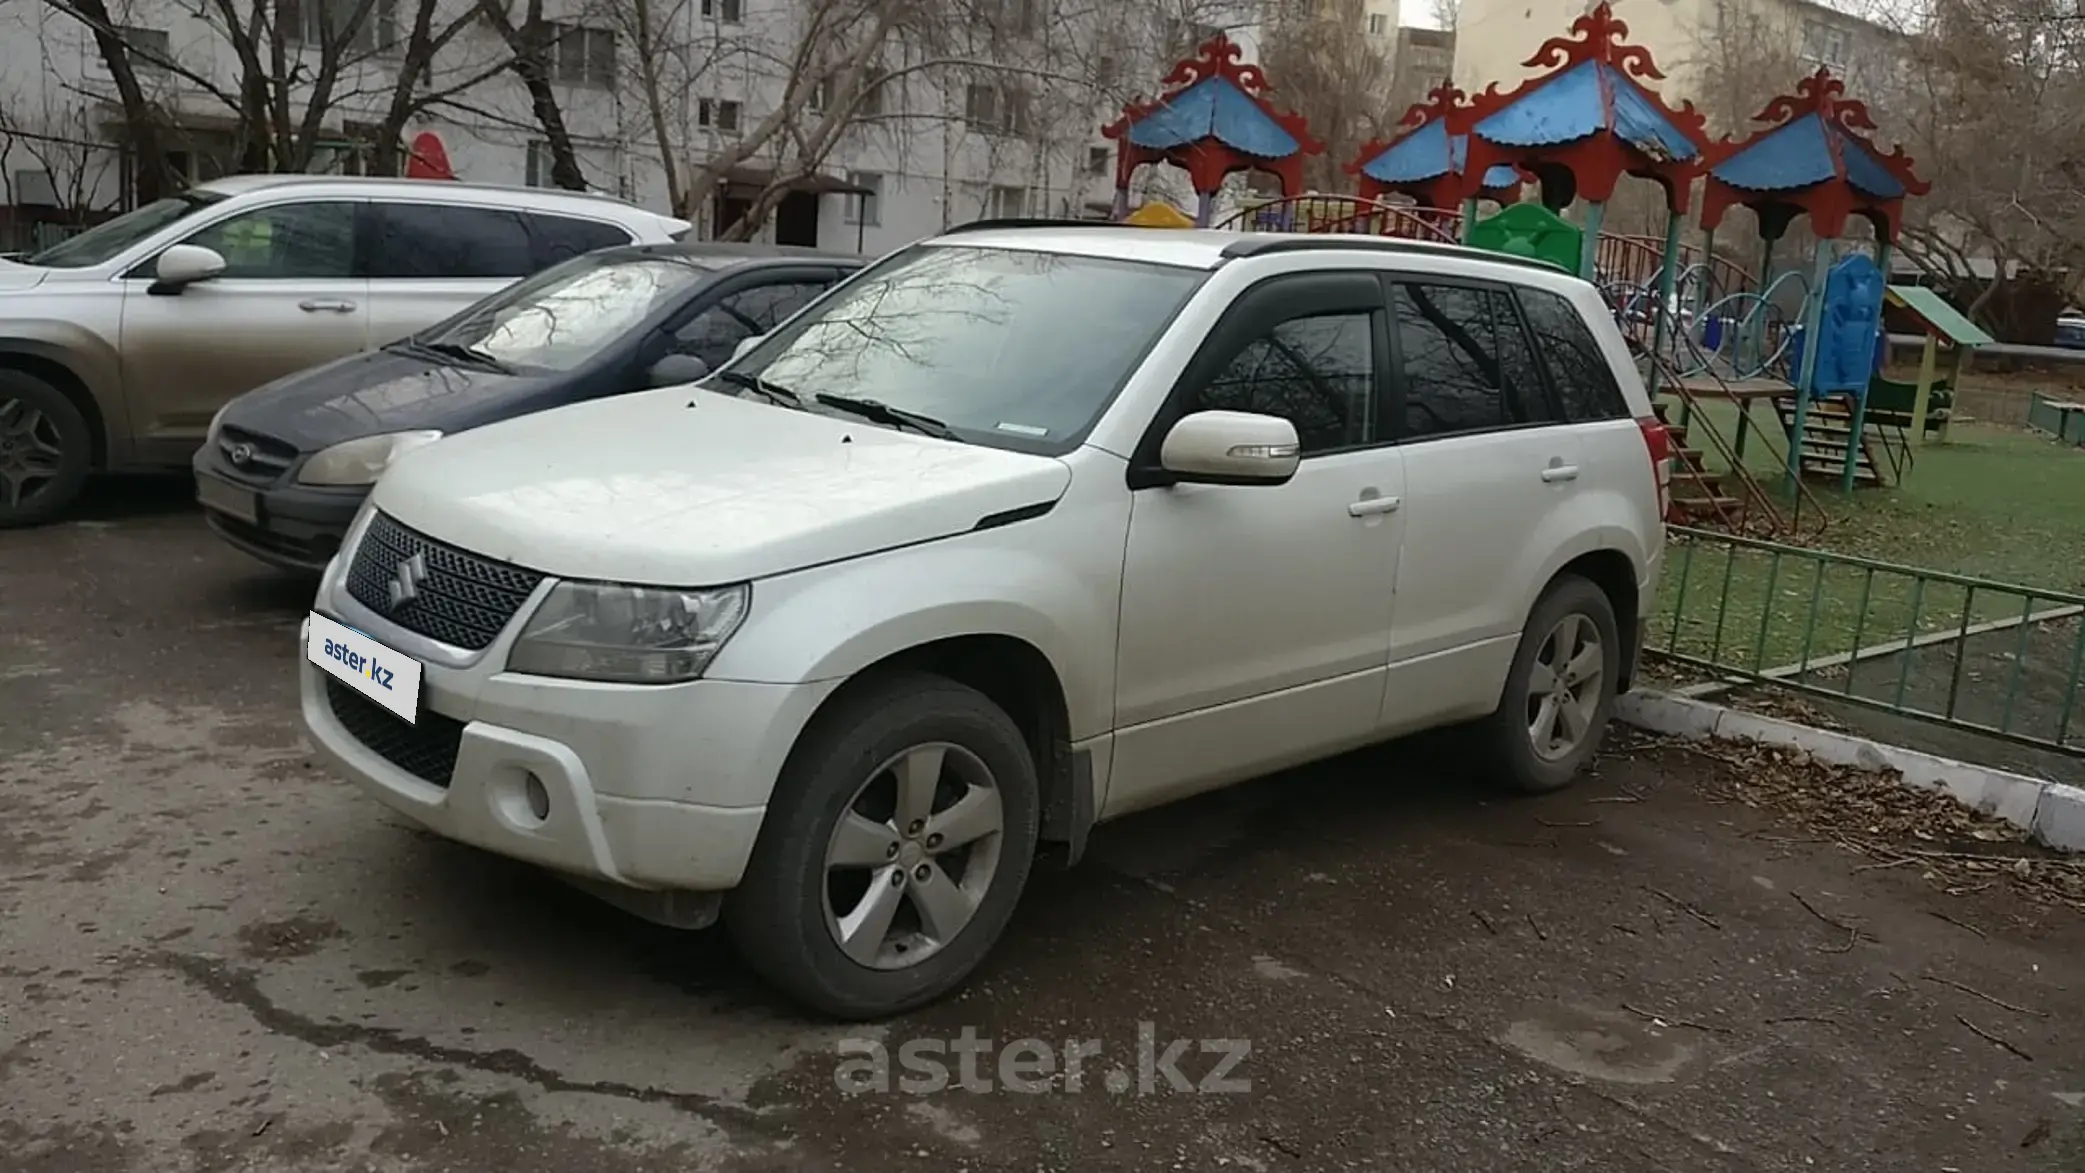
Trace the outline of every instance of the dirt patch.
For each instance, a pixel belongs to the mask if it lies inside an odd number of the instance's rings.
[[[344,936],[341,927],[331,920],[311,917],[294,917],[286,919],[251,923],[238,930],[237,936],[247,956],[258,960],[279,960],[307,956],[316,952],[328,942]]]

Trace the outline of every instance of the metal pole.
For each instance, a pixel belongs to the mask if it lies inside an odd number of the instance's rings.
[[[1652,353],[1657,361],[1665,359],[1665,345],[1670,330],[1668,306],[1673,302],[1677,268],[1681,260],[1679,242],[1682,225],[1682,215],[1675,209],[1669,209],[1665,237],[1663,262],[1660,275],[1658,299],[1655,315]]]
[[[1598,283],[1597,264],[1602,225],[1604,221],[1604,202],[1592,202],[1588,205],[1583,236],[1580,277]]]
[[[1930,403],[1930,395],[1937,369],[1938,337],[1929,326],[1923,349],[1913,408],[1909,443],[1914,447],[1922,447],[1926,420]]]
[[[1798,491],[1802,465],[1802,452],[1811,384],[1814,378],[1825,289],[1830,257],[1829,242],[1820,238],[1815,242],[1810,290],[1806,294],[1803,330],[1803,353],[1795,385],[1796,403],[1789,453],[1788,484],[1791,492]],[[1859,436],[1850,436],[1847,460],[1852,460],[1853,444]]]
[[[1463,201],[1459,236],[1462,243],[1467,245],[1471,239],[1471,234],[1478,215],[1479,201],[1476,197],[1469,197]]]

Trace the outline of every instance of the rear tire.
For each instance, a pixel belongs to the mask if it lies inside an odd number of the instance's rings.
[[[725,923],[746,960],[762,977],[794,1000],[822,1014],[848,1021],[889,1017],[933,1001],[964,982],[1004,931],[1032,868],[1039,828],[1040,789],[1031,751],[1014,721],[981,692],[938,676],[909,672],[866,686],[816,718],[788,758],[741,884],[726,898]]]
[[[1515,654],[1499,709],[1477,729],[1493,780],[1510,791],[1526,794],[1546,793],[1567,787],[1598,750],[1613,709],[1621,667],[1621,643],[1611,600],[1593,582],[1569,574],[1554,581],[1534,606]]]
[[[0,367],[0,529],[25,527],[47,523],[65,510],[78,496],[92,464],[93,438],[91,428],[77,406],[52,383],[23,371]]]

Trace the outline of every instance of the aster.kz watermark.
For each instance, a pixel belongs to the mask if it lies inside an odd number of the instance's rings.
[[[844,1094],[881,1093],[928,1095],[954,1088],[972,1092],[1006,1091],[1021,1094],[1072,1093],[1100,1090],[1112,1095],[1239,1094],[1251,1091],[1251,1079],[1238,1071],[1252,1053],[1250,1040],[1221,1038],[1159,1040],[1154,1023],[1139,1022],[1134,1056],[1125,1061],[1096,1039],[1067,1039],[1060,1043],[1034,1038],[995,1040],[966,1025],[957,1038],[914,1037],[892,1048],[880,1040],[853,1038],[840,1040],[834,1082]]]

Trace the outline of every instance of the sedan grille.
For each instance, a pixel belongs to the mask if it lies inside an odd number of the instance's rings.
[[[381,512],[376,514],[357,547],[346,578],[349,595],[402,628],[457,648],[479,651],[492,643],[545,576],[539,573],[475,555],[408,529]]]
[[[255,484],[272,484],[293,464],[298,454],[296,446],[263,434],[224,424],[219,430],[217,446],[225,467],[234,477]]]
[[[328,703],[336,719],[360,743],[401,769],[445,790],[450,785],[465,724],[454,719],[422,709],[417,724],[409,723],[345,684],[329,677],[325,683]]]

